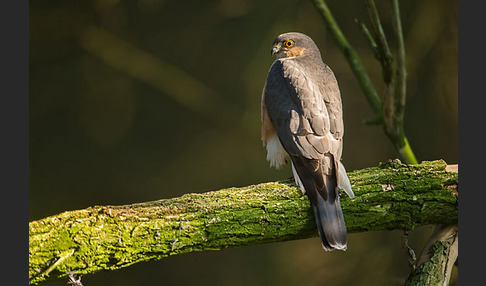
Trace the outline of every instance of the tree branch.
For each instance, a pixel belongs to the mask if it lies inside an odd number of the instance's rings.
[[[371,31],[369,31],[365,24],[357,20],[356,21],[368,41],[375,56],[379,61],[381,65],[383,78],[385,85],[383,96],[383,100],[379,97],[360,60],[358,55],[347,40],[333,16],[325,0],[313,0],[314,4],[326,23],[337,45],[345,57],[351,69],[356,77],[367,100],[375,115],[375,119],[367,121],[365,123],[379,124],[383,125],[385,133],[392,143],[403,161],[409,164],[417,164],[417,160],[405,134],[403,127],[403,123],[406,95],[406,81],[405,50],[398,3],[397,0],[392,0],[394,32],[398,43],[398,53],[396,69],[393,69],[393,56],[391,52],[383,30],[376,6],[373,0],[366,0],[365,2],[371,24]]]
[[[421,256],[417,262],[414,269],[409,276],[405,284],[406,286],[417,285],[438,285],[445,286],[449,285],[452,270],[458,256],[458,224],[452,224],[450,225],[437,225],[434,232],[431,237],[427,242],[422,252]]]
[[[374,37],[375,41],[375,46],[370,46],[374,49],[376,49],[375,57],[380,63],[382,67],[382,72],[384,83],[387,85],[392,85],[393,77],[393,55],[389,47],[381,22],[376,6],[373,0],[366,0],[365,3],[368,13],[371,24]]]
[[[315,237],[317,233],[314,219],[309,201],[295,186],[290,179],[285,181],[265,183],[239,188],[231,188],[199,194],[187,194],[177,198],[120,206],[96,206],[81,210],[69,211],[29,223],[29,279],[31,284],[75,274],[82,275],[103,270],[114,270],[140,262],[198,251],[218,250],[231,247]],[[342,193],[341,204],[349,233],[368,231],[402,229],[412,230],[420,225],[457,223],[458,205],[457,188],[458,174],[446,170],[447,164],[443,161],[424,162],[418,165],[404,165],[397,159],[377,166],[348,173],[356,196],[352,201]]]
[[[404,120],[406,97],[406,80],[407,76],[406,67],[406,57],[398,0],[392,0],[394,33],[396,37],[397,45],[397,51],[396,70],[390,85],[387,84],[385,90],[389,89],[393,89],[393,92],[387,92],[384,94],[383,105],[383,115],[385,132],[390,139],[394,144],[399,153],[401,158],[410,164],[415,164],[418,162],[412,150],[404,131]]]
[[[382,102],[377,93],[356,51],[352,47],[338,25],[329,8],[324,0],[313,0],[314,3],[324,20],[326,22],[337,45],[342,52],[348,62],[350,67],[358,81],[367,101],[374,112],[375,118],[372,122],[383,123],[382,112]]]

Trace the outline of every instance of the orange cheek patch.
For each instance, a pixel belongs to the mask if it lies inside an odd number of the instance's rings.
[[[305,49],[301,47],[295,47],[290,49],[285,52],[287,57],[292,57],[301,56],[303,53]]]

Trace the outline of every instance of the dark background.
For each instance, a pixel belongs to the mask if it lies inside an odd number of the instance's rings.
[[[273,59],[270,55],[271,43],[278,34],[289,31],[301,31],[312,37],[320,48],[324,60],[336,74],[342,94],[345,128],[343,161],[348,171],[376,165],[397,155],[380,127],[364,125],[362,119],[372,119],[373,115],[348,66],[311,1],[260,1],[252,0],[187,1],[142,0],[138,1],[100,0],[96,1],[35,1],[29,3],[29,221],[64,211],[106,204],[126,204],[173,197],[192,192],[200,192],[290,178],[290,168],[278,171],[270,168],[260,138],[260,98],[265,78]],[[401,247],[402,231],[349,234],[347,252],[323,252],[318,238],[171,257],[157,262],[141,263],[122,270],[94,274],[82,277],[84,285],[298,285],[401,285],[410,271]],[[401,1],[402,20],[407,54],[408,88],[405,129],[418,161],[442,159],[449,163],[458,163],[458,34],[457,1],[417,1]],[[365,39],[354,22],[355,18],[368,22],[363,1],[332,1],[329,5],[342,29],[359,54],[379,93],[382,88],[380,67],[373,57]],[[418,255],[433,226],[424,226],[410,233],[410,243]],[[392,48],[394,41],[390,20],[391,10],[389,1],[376,1]],[[65,285],[67,281],[57,281],[47,285]],[[457,285],[456,274],[451,284]]]

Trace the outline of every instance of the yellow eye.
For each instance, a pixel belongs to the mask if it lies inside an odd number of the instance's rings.
[[[288,40],[284,42],[283,43],[284,46],[289,48],[293,46],[294,46],[294,41],[290,40]]]

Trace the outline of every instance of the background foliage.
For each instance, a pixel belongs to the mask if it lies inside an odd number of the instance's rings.
[[[291,177],[291,169],[277,171],[269,168],[260,139],[260,96],[267,72],[273,60],[270,54],[271,43],[278,34],[289,31],[299,31],[310,35],[320,48],[325,62],[334,70],[342,92],[345,127],[343,161],[348,171],[371,166],[397,156],[380,127],[363,125],[362,120],[374,117],[344,58],[332,41],[321,18],[310,1],[265,1],[243,0],[193,1],[142,0],[42,1],[30,1],[29,19],[30,71],[30,162],[29,219],[33,220],[64,211],[105,204],[125,204],[174,197],[190,192],[200,192],[233,186],[241,186]],[[407,260],[401,248],[401,231],[350,234],[347,252],[323,253],[318,238],[225,250],[213,253],[197,253],[133,266],[126,269],[83,277],[84,285],[184,285],[188,284],[211,285],[401,285],[408,274]],[[456,1],[417,1],[400,2],[407,55],[408,87],[405,129],[418,161],[443,159],[449,163],[457,163],[457,100],[458,42]],[[363,1],[328,2],[341,27],[361,57],[379,91],[381,86],[380,68],[353,19],[367,20]],[[410,242],[418,253],[433,227],[424,227],[411,233]],[[387,33],[392,36],[389,1],[376,1]],[[47,285],[65,285],[65,280]]]

